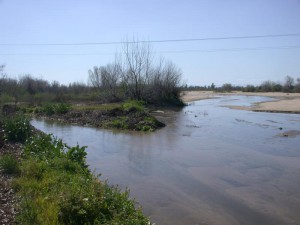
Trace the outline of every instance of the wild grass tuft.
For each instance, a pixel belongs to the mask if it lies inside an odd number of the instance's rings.
[[[123,109],[126,111],[144,111],[145,109],[145,102],[141,101],[133,100],[127,100],[123,105]]]
[[[110,128],[124,129],[128,129],[128,120],[129,120],[127,116],[121,116],[123,117],[118,117],[115,119],[107,123],[106,126]]]
[[[70,111],[71,107],[72,106],[66,103],[58,103],[54,104],[48,103],[41,107],[41,112],[45,113],[48,116],[50,116],[54,114],[65,114]]]
[[[8,174],[18,174],[20,170],[19,165],[17,160],[13,155],[9,154],[6,154],[0,157],[0,171],[1,169],[3,173]]]

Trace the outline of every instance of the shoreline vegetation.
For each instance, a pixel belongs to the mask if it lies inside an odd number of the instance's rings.
[[[262,102],[249,106],[236,106],[224,105],[227,107],[234,109],[242,110],[246,110],[258,112],[286,113],[300,114],[300,93],[292,93],[270,92],[257,92],[259,93],[248,92],[234,91],[226,93],[222,92],[206,91],[184,91],[182,94],[182,100],[187,103],[199,100],[214,98],[217,98],[218,96],[235,95],[254,96],[258,96],[269,97],[275,99],[272,101]]]
[[[130,199],[128,190],[121,192],[119,188],[110,186],[105,182],[101,181],[98,176],[91,173],[86,162],[86,154],[85,147],[76,146],[72,147],[68,146],[61,140],[36,130],[31,126],[29,120],[23,115],[14,114],[7,117],[1,116],[0,123],[0,201],[1,206],[0,217],[0,224],[61,224],[119,224],[130,225],[134,224],[149,225],[151,224],[148,218],[144,216],[141,209],[134,200]]]
[[[83,126],[88,126],[100,128],[113,129],[130,130],[148,132],[152,132],[165,126],[165,124],[159,121],[153,116],[149,112],[144,102],[133,100],[129,100],[122,103],[102,104],[98,105],[93,103],[88,104],[74,104],[72,105],[63,103],[49,104],[39,107],[29,108],[25,109],[25,113],[30,113],[33,117],[44,118],[64,123]]]

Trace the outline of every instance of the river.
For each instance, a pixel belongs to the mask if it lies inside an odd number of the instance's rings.
[[[224,96],[219,98],[196,101],[178,112],[166,112],[157,116],[167,123],[166,127],[152,133],[125,132],[66,125],[36,119],[31,122],[35,127],[47,133],[51,133],[73,146],[77,144],[87,146],[87,161],[92,171],[102,174],[100,179],[108,179],[109,184],[118,185],[123,189],[127,187],[131,190],[131,196],[143,206],[143,212],[154,222],[158,225],[190,225],[194,224],[221,225],[236,225],[241,224],[269,225],[300,224],[300,135],[297,135],[300,130],[300,114],[262,113],[229,109],[224,105],[248,106],[256,102],[269,101],[267,97],[241,96]],[[293,131],[291,136],[283,136],[282,132]]]

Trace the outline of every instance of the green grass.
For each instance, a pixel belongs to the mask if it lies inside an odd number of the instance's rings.
[[[18,161],[17,160],[13,155],[9,154],[6,154],[0,157],[0,169],[1,169],[3,173],[8,174],[18,174],[20,170],[19,167]]]
[[[125,129],[128,129],[128,119],[130,119],[126,116],[121,116],[123,117],[118,117],[115,119],[111,121],[107,122],[105,126],[109,128]]]
[[[133,100],[128,100],[124,102],[122,106],[125,111],[134,111],[132,110],[139,111],[144,111],[145,109],[145,102],[141,101]]]
[[[155,117],[151,116],[146,116],[148,117],[144,117],[142,121],[141,121],[136,125],[137,129],[137,130],[147,132],[152,132],[156,129],[160,127],[162,127],[165,125],[163,124],[156,119]]]
[[[72,109],[77,110],[99,110],[101,111],[112,110],[117,108],[121,108],[122,104],[120,103],[109,103],[111,104],[106,104],[90,105],[74,105],[73,104]]]
[[[53,104],[48,103],[41,107],[40,111],[44,113],[49,116],[53,115],[54,114],[65,114],[69,111],[71,110],[71,105],[70,105],[66,103],[59,103]]]
[[[43,134],[30,138],[26,143],[24,151],[24,158],[21,162],[20,167],[20,176],[14,180],[13,186],[21,200],[20,200],[17,218],[17,223],[22,224],[96,224],[146,225],[150,224],[149,220],[142,214],[141,210],[136,208],[135,202],[129,198],[129,191],[121,192],[118,188],[109,186],[90,173],[85,162],[86,153],[84,147],[69,147],[60,140],[48,135]]]

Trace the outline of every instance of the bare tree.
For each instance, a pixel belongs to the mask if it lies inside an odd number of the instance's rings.
[[[130,98],[131,97],[140,100],[143,98],[145,87],[147,84],[150,76],[152,61],[153,60],[151,50],[149,43],[132,40],[134,41],[128,41],[124,43],[123,48],[123,52],[124,56],[122,60],[121,67],[121,73],[123,85],[125,85]]]
[[[221,89],[226,92],[231,92],[233,88],[232,85],[233,84],[228,83],[226,83],[222,85]]]
[[[30,76],[31,75],[26,75],[24,76],[19,78],[19,82],[22,88],[23,88],[31,95],[35,94],[37,91],[37,86],[34,80],[35,79]]]
[[[0,81],[0,96],[3,94],[5,94],[14,98],[15,105],[18,101],[19,101],[19,99],[21,91],[18,81],[14,79],[8,78],[6,74],[3,72],[5,67],[5,65],[0,65],[0,76],[1,74]],[[0,104],[2,100],[2,98],[1,97],[0,100]]]
[[[181,80],[182,72],[175,64],[171,62],[167,62],[166,63],[164,59],[160,59],[159,63],[155,67],[153,66],[150,71],[148,79],[147,87],[145,89],[147,92],[145,97],[147,101],[154,103],[170,102],[174,103],[179,100],[180,89],[179,88],[181,85]]]
[[[115,98],[122,95],[120,93],[120,87],[124,90],[124,97],[138,100],[142,100],[153,103],[174,102],[180,103],[179,97],[182,72],[173,62],[166,62],[162,58],[156,65],[153,57],[149,43],[134,40],[125,42],[122,49],[122,52],[116,55],[114,63],[99,67],[94,67],[94,69],[89,71],[89,83],[93,86],[106,93],[114,99]]]
[[[276,86],[276,83],[272,81],[268,80],[266,81],[264,81],[260,86],[260,91],[265,92],[270,92],[274,91],[274,87]]]
[[[6,75],[3,73],[5,65],[0,65],[0,97],[1,97],[3,90],[4,92],[5,87]],[[0,100],[1,102],[1,98]]]
[[[294,78],[290,77],[291,76],[286,76],[285,78],[285,82],[283,86],[284,93],[285,92],[292,92],[294,87]]]
[[[295,92],[298,92],[299,94],[300,90],[300,78],[297,78],[295,86]]]
[[[121,72],[119,65],[116,63],[111,63],[113,64],[108,64],[104,67],[101,68],[102,82],[102,86],[104,90],[111,98],[110,100],[116,100],[119,98],[117,94],[118,85],[120,80]]]
[[[4,65],[0,65],[0,72],[2,76],[2,73],[4,70],[5,65],[3,64]]]
[[[112,63],[110,64],[105,65],[107,66],[94,67],[93,71],[89,69],[89,81],[90,85],[98,89],[103,96],[104,94],[106,98],[110,98],[107,100],[112,101],[118,100],[117,91],[121,75],[121,71],[118,63]]]
[[[101,69],[95,66],[93,69],[88,71],[89,75],[88,82],[91,86],[99,88],[102,86],[102,82],[101,73],[100,74]]]

